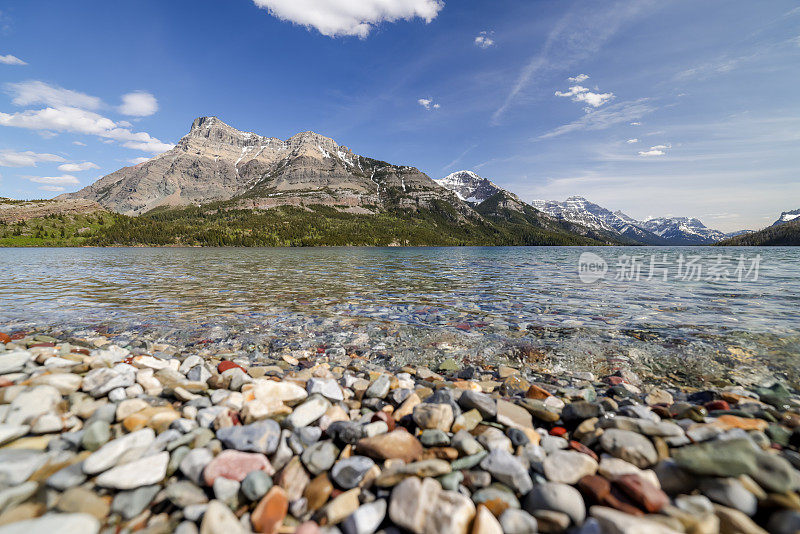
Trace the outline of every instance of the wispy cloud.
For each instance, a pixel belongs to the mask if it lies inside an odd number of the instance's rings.
[[[61,175],[63,176],[45,177],[31,177],[28,179],[32,182],[45,184],[58,185],[74,185],[80,183],[79,179],[74,176],[68,175]]]
[[[459,163],[460,163],[467,154],[473,150],[479,145],[476,144],[469,147],[460,154],[452,161],[443,167],[441,171],[447,171],[455,167]]]
[[[417,103],[425,109],[430,111],[431,110],[436,110],[441,108],[440,104],[434,103],[432,99],[426,99],[418,99]]]
[[[552,138],[576,131],[582,131],[603,130],[615,125],[626,123],[652,112],[656,109],[653,105],[649,103],[649,99],[640,99],[633,101],[616,103],[602,109],[591,110],[579,119],[554,129],[538,137],[538,139]]]
[[[0,166],[5,167],[36,167],[37,163],[42,162],[63,162],[64,158],[57,155],[46,153],[38,153],[31,151],[20,152],[11,150],[0,150]]]
[[[22,66],[27,65],[27,63],[14,55],[8,54],[6,55],[0,55],[0,64],[10,65],[15,66]]]
[[[597,52],[624,24],[637,17],[655,4],[654,0],[619,0],[607,7],[609,3],[594,3],[597,9],[587,9],[584,4],[568,13],[558,21],[550,32],[540,52],[531,58],[522,68],[503,103],[492,115],[492,122],[496,123],[529,85],[534,76],[544,71],[561,70],[572,67],[577,63]]]
[[[67,163],[59,166],[58,169],[63,172],[81,172],[86,171],[92,169],[99,169],[100,167],[96,164],[92,162],[88,162],[76,163]]]
[[[4,86],[7,93],[12,96],[12,103],[18,106],[25,106],[38,104],[55,107],[73,107],[91,110],[97,110],[103,105],[100,98],[46,83],[41,81],[32,80],[18,83],[9,83]]]
[[[634,144],[639,142],[639,139],[635,138],[631,138],[633,139],[629,139],[625,142],[628,144]]]
[[[480,48],[485,49],[489,48],[495,45],[495,42],[493,36],[495,31],[482,31],[479,35],[474,38],[474,44]]]

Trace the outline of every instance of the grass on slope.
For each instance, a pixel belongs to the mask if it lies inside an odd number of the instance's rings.
[[[107,228],[113,224],[118,216],[104,212],[90,214],[72,215],[54,215],[17,222],[6,222],[0,221],[0,247],[73,246],[80,246],[87,245]]]
[[[759,231],[734,237],[717,243],[718,246],[800,246],[800,219],[796,219],[776,226],[772,226]]]
[[[599,244],[594,241],[570,234],[537,229],[523,233],[485,220],[459,225],[450,205],[442,205],[430,210],[406,211],[400,210],[372,215],[354,215],[323,206],[311,206],[307,209],[285,206],[268,210],[250,210],[228,209],[224,202],[205,206],[155,211],[136,218],[118,217],[116,223],[94,238],[93,243],[99,245],[138,245],[241,246],[370,246],[530,245],[537,244],[560,245]]]

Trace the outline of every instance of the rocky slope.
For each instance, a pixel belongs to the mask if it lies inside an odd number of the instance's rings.
[[[578,196],[568,197],[565,202],[536,200],[531,203],[536,208],[555,217],[592,228],[607,230],[645,245],[700,245],[711,244],[726,237],[722,232],[705,227],[701,221],[695,218],[679,217],[666,217],[656,218],[645,221],[639,221],[620,211],[613,212]]]
[[[762,230],[741,235],[723,240],[717,244],[727,246],[800,246],[800,216],[780,224],[775,224]]]
[[[102,206],[92,200],[82,199],[42,200],[23,201],[4,198],[0,198],[0,222],[11,223],[46,217],[53,215],[80,215],[106,211]]]
[[[302,206],[312,204],[332,206],[354,213],[373,213],[392,208],[413,209],[430,207],[437,202],[449,203],[462,218],[475,217],[474,213],[453,194],[413,167],[394,165],[353,154],[350,150],[331,139],[312,132],[301,133],[285,141],[239,131],[215,117],[203,117],[195,120],[189,133],[171,150],[139,165],[122,169],[75,193],[64,195],[60,198],[81,198],[94,200],[110,210],[127,215],[138,215],[157,208],[186,206],[236,199],[240,208],[267,208],[283,205]]]
[[[724,233],[717,230],[709,229],[698,218],[680,217],[662,217],[647,220],[640,223],[642,228],[655,234],[667,240],[672,244],[679,245],[710,244],[719,241],[725,237]]]
[[[452,173],[444,178],[434,180],[440,185],[456,193],[461,200],[476,204],[483,202],[497,193],[504,190],[490,180],[483,178],[471,171],[463,170]]]
[[[780,216],[776,222],[771,226],[777,226],[796,219],[800,218],[800,208],[795,210],[782,212]]]

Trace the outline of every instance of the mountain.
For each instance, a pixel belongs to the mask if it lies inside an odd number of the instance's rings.
[[[454,192],[462,200],[474,206],[475,210],[486,219],[506,227],[511,226],[517,234],[526,235],[529,230],[527,226],[554,232],[564,232],[575,234],[607,244],[633,244],[625,238],[601,228],[590,227],[548,215],[521,200],[516,194],[502,188],[488,179],[482,177],[471,171],[463,170],[452,173],[444,178],[434,180],[440,185]]]
[[[537,213],[512,221],[502,213],[480,212],[470,201],[493,196],[501,191],[495,184],[476,176],[451,177],[452,187],[459,186],[459,194],[444,187],[414,167],[397,165],[358,155],[327,137],[311,132],[304,132],[285,140],[239,131],[215,117],[196,118],[186,136],[171,150],[138,165],[121,169],[76,192],[57,197],[62,201],[79,199],[96,203],[114,213],[114,224],[105,228],[91,243],[101,245],[122,244],[254,246],[370,245],[592,245],[621,243],[613,236]]]
[[[665,217],[650,219],[646,221],[639,221],[619,211],[613,212],[578,196],[568,197],[565,202],[537,200],[530,203],[536,208],[555,217],[581,224],[592,228],[603,229],[645,245],[705,245],[714,243],[726,237],[722,232],[705,227],[701,221],[695,218],[679,217]]]
[[[762,230],[745,234],[716,243],[721,246],[800,246],[800,218],[796,217],[780,224],[770,226]]]
[[[639,222],[620,211],[614,212],[595,204],[580,196],[568,197],[565,202],[537,200],[531,202],[532,206],[554,217],[618,235],[640,244],[653,245],[667,245],[671,244],[668,240],[642,228]]]
[[[668,241],[674,245],[687,245],[710,244],[719,241],[725,237],[724,233],[717,230],[709,229],[698,218],[678,217],[663,217],[646,220],[640,223],[640,227]]]
[[[779,218],[772,226],[777,226],[796,219],[800,217],[800,208],[795,210],[782,212]]]
[[[54,200],[37,200],[23,201],[0,197],[0,222],[9,224],[57,215],[84,215],[107,211],[95,201],[82,199]]]
[[[434,180],[441,186],[454,192],[462,200],[470,203],[477,204],[482,202],[491,197],[503,189],[489,180],[481,177],[471,171],[462,170],[453,173],[443,178]]]
[[[474,218],[474,212],[454,195],[415,168],[395,165],[353,154],[350,150],[331,139],[312,132],[302,132],[285,141],[237,130],[215,117],[201,117],[194,121],[188,134],[171,150],[136,166],[123,168],[74,193],[63,195],[59,198],[80,198],[93,200],[110,210],[127,215],[140,215],[156,208],[173,208],[236,199],[237,208],[262,209],[285,205],[315,205],[334,206],[351,213],[374,213],[390,208],[429,208],[438,201],[449,204],[463,219]]]

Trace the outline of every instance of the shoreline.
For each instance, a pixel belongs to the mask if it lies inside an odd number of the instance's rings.
[[[187,534],[224,532],[371,533],[399,527],[415,532],[496,533],[539,532],[733,532],[777,532],[800,521],[800,397],[780,382],[702,389],[649,383],[623,367],[602,375],[576,371],[555,374],[501,364],[472,366],[450,359],[432,368],[418,365],[395,367],[342,350],[322,349],[243,355],[219,348],[212,357],[200,357],[202,346],[177,346],[133,340],[119,347],[101,336],[65,339],[22,332],[0,337],[0,532],[54,530],[94,534],[107,527]]]

